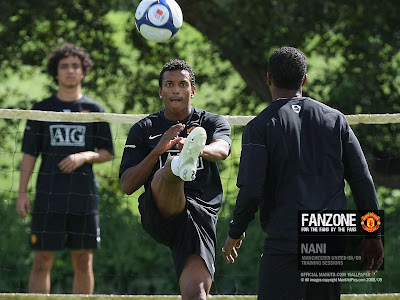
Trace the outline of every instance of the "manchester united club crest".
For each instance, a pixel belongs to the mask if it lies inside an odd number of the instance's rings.
[[[37,236],[34,234],[32,234],[31,237],[31,242],[32,244],[36,244],[38,240]]]
[[[197,127],[198,126],[192,126],[188,129],[187,130],[187,135],[189,135],[191,131]]]
[[[380,219],[381,218],[374,213],[370,212],[361,217],[361,224],[363,229],[368,232],[374,232],[378,229],[381,224]]]

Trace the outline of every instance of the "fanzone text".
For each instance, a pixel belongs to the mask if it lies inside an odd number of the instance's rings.
[[[325,227],[342,226],[340,227],[349,226],[356,226],[356,213],[301,213],[301,221],[302,227],[319,227],[323,226]]]

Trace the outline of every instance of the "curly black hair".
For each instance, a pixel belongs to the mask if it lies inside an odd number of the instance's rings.
[[[93,65],[92,61],[89,54],[85,53],[84,49],[69,43],[64,43],[58,48],[53,51],[50,55],[48,60],[47,69],[48,73],[52,76],[55,82],[58,83],[57,78],[58,63],[62,59],[70,56],[74,56],[78,57],[81,61],[84,74],[86,76],[89,72]]]
[[[282,47],[274,52],[270,57],[268,63],[268,72],[272,78],[275,85],[279,88],[287,89],[292,90],[298,90],[302,86],[302,82],[307,71],[307,63],[305,55],[299,50],[295,48],[291,47]]]
[[[159,85],[160,89],[162,86],[162,82],[164,73],[167,71],[181,70],[185,70],[189,73],[191,82],[192,89],[195,85],[195,76],[194,72],[192,68],[188,63],[183,60],[173,59],[175,60],[170,60],[169,62],[165,63],[160,73],[159,80]]]

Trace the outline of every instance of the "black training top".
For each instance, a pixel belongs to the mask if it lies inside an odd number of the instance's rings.
[[[35,211],[44,211],[90,213],[97,212],[98,208],[97,185],[98,185],[92,170],[92,164],[86,163],[71,173],[63,173],[58,166],[59,162],[71,154],[86,151],[94,151],[94,149],[104,149],[114,154],[111,132],[109,124],[102,122],[88,123],[64,122],[48,122],[28,120],[25,131],[22,146],[22,152],[38,157],[40,154],[42,160],[37,180],[35,206]],[[85,96],[78,100],[71,102],[62,101],[55,95],[33,105],[33,110],[64,112],[104,112],[104,108],[93,100]]]
[[[344,190],[345,178],[350,185],[358,210],[379,209],[375,188],[363,153],[359,143],[343,114],[335,109],[309,98],[277,99],[247,125],[243,134],[242,149],[237,185],[240,189],[229,234],[233,238],[239,238],[253,218],[256,211],[260,206],[260,219],[263,230],[268,233],[266,246],[270,248],[272,253],[297,253],[297,210],[345,210],[347,206]]]
[[[172,126],[179,123],[185,124],[185,129],[180,133],[180,137],[187,137],[188,133],[195,127],[200,126],[204,128],[207,134],[207,138],[206,145],[217,139],[221,139],[226,141],[231,144],[229,136],[231,131],[229,123],[221,116],[192,107],[190,115],[185,119],[178,122],[167,120],[164,116],[164,110],[150,115],[133,125],[128,135],[120,168],[120,177],[126,169],[138,164],[154,149],[164,133]],[[217,212],[221,206],[222,198],[222,187],[218,167],[216,162],[211,162],[199,157],[196,179],[190,182],[185,182],[184,188],[186,193],[199,202]],[[151,173],[144,185],[145,189],[150,188],[150,183],[156,171],[162,167],[169,156],[178,155],[179,152],[175,146],[160,156]]]

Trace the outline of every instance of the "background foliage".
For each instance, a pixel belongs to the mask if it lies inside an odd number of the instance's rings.
[[[0,107],[29,109],[34,101],[39,101],[57,89],[44,71],[49,52],[65,40],[84,47],[92,56],[96,66],[85,80],[84,93],[104,104],[108,112],[125,113],[148,113],[161,109],[162,105],[157,96],[158,75],[163,63],[172,58],[186,59],[195,69],[198,90],[193,105],[224,115],[256,115],[269,103],[270,97],[265,80],[268,56],[277,48],[285,45],[297,47],[305,53],[309,61],[308,81],[303,93],[347,113],[399,113],[400,75],[400,25],[397,14],[400,3],[388,0],[375,1],[309,0],[303,2],[266,0],[241,1],[237,0],[178,1],[184,13],[185,23],[177,37],[165,45],[145,41],[136,31],[133,13],[139,1],[115,0],[106,1],[86,0],[56,1],[34,0],[2,1],[0,12]],[[96,293],[175,294],[178,290],[169,251],[150,240],[140,227],[135,198],[122,196],[117,177],[120,156],[112,163],[97,168],[102,188],[102,248],[95,254]],[[382,284],[344,285],[344,292],[396,292],[400,291],[398,267],[395,257],[400,237],[398,228],[400,167],[399,144],[399,125],[366,126],[361,125],[354,128],[363,146],[386,213],[386,263]],[[0,156],[1,183],[0,206],[0,292],[26,292],[32,256],[27,244],[29,221],[20,220],[15,213],[15,195],[10,187],[17,185],[19,157],[18,152],[10,160]],[[256,293],[258,257],[261,251],[263,235],[256,220],[251,225],[238,263],[228,267],[218,256],[213,293]],[[72,270],[68,252],[61,252],[57,258],[52,273],[53,292],[70,292]],[[20,139],[24,124],[13,121],[1,121],[0,126],[1,154],[19,151]],[[227,184],[226,196],[218,227],[219,242],[224,242],[236,191],[233,180]],[[113,130],[122,140],[116,140],[117,150],[123,145],[125,128]],[[236,171],[221,163],[222,174],[234,178]],[[237,157],[229,162],[233,167],[237,166]],[[241,129],[235,129],[239,139]],[[235,147],[240,150],[240,138]]]

